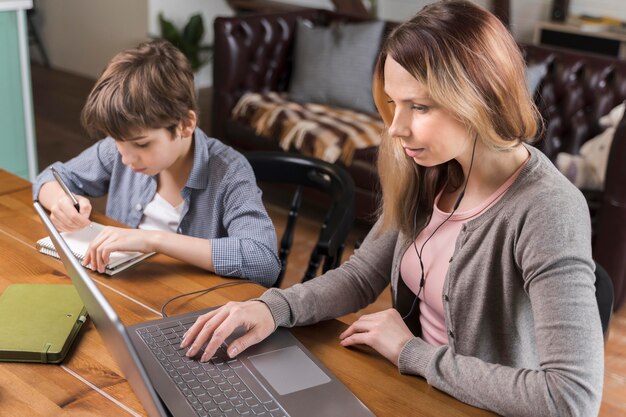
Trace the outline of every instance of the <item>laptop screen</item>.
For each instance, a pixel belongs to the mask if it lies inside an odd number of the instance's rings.
[[[126,378],[150,417],[164,417],[168,415],[152,385],[135,349],[132,344],[125,328],[115,311],[100,291],[85,269],[75,257],[41,205],[35,201],[34,207],[48,231],[50,237],[63,263],[65,268],[97,329],[105,345],[124,373]]]

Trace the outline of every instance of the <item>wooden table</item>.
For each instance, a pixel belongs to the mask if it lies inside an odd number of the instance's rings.
[[[31,183],[28,181],[12,174],[5,170],[0,169],[0,195],[8,194],[12,192],[31,188]]]
[[[90,320],[79,335],[72,350],[62,365],[0,363],[0,416],[144,416],[145,412],[126,381],[120,369],[110,356],[93,324]],[[396,367],[374,352],[363,349],[345,349],[338,344],[338,335],[346,326],[338,321],[329,321],[320,324],[293,329],[294,334],[364,402],[378,416],[485,416],[494,414],[464,404],[430,386],[421,378],[400,375]],[[157,255],[111,278],[91,273],[100,289],[127,325],[158,318],[161,305],[173,296],[212,286],[226,280],[163,255]],[[30,187],[20,189],[21,179],[9,184],[12,175],[0,172],[2,180],[0,190],[16,190],[0,194],[0,293],[11,283],[70,283],[61,261],[38,253],[34,247],[36,240],[47,234],[32,206]],[[257,285],[242,285],[215,291],[200,297],[190,297],[167,306],[169,315],[222,304],[230,300],[244,300],[260,295],[264,289]],[[94,214],[98,222],[112,223],[101,215]]]

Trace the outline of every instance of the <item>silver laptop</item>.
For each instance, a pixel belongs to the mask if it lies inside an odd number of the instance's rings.
[[[202,363],[196,358],[186,358],[184,349],[180,349],[181,336],[195,321],[197,317],[210,309],[156,320],[126,327],[79,262],[74,256],[40,204],[36,202],[34,206],[45,226],[78,293],[83,301],[103,340],[150,417],[174,416],[178,417],[191,416],[211,417],[222,416],[270,417],[347,416],[356,417],[375,416],[370,410],[287,330],[280,328],[266,340],[249,348],[235,359],[227,357],[224,345],[209,362]],[[238,336],[234,334],[225,345]]]

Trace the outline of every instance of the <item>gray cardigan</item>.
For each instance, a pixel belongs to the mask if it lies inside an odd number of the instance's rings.
[[[404,346],[397,364],[401,372],[425,377],[428,383],[462,401],[500,414],[514,416],[597,416],[601,400],[604,359],[604,343],[594,289],[594,265],[591,255],[589,212],[582,194],[563,177],[540,151],[528,145],[531,157],[519,176],[502,198],[480,216],[464,225],[458,237],[443,288],[445,317],[448,330],[448,344],[436,348],[416,336]],[[271,289],[260,298],[271,310],[277,326],[304,325],[354,312],[373,302],[390,282],[395,307],[407,289],[399,278],[400,261],[412,238],[396,230],[377,235],[378,223],[354,255],[340,267],[304,284],[299,284],[284,290]]]

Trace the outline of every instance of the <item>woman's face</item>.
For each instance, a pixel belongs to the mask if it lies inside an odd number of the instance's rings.
[[[438,165],[467,154],[473,144],[466,127],[449,112],[430,99],[427,89],[391,57],[387,56],[384,68],[384,89],[393,112],[393,120],[389,128],[389,133],[392,138],[399,141],[407,156],[413,159],[419,165],[429,167]]]

